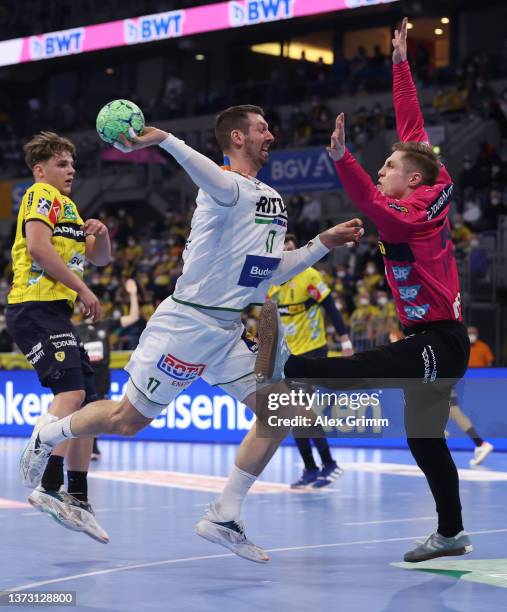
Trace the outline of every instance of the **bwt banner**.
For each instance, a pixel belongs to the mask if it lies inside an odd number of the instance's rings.
[[[269,161],[260,171],[257,178],[278,191],[285,194],[307,191],[327,191],[341,189],[341,184],[333,162],[323,146],[306,148],[301,150],[275,150],[270,152]]]
[[[173,403],[133,439],[140,440],[239,443],[252,425],[255,417],[247,407],[218,388],[209,386],[203,380],[198,380],[179,394]],[[334,411],[335,415],[344,416],[344,424],[338,436],[328,438],[331,445],[344,446],[400,447],[405,445],[402,420],[403,410],[403,396],[401,391],[392,389],[369,394],[374,399],[367,407],[360,402],[355,406],[351,406],[355,396],[362,397],[358,392],[350,393],[348,405]],[[497,450],[507,450],[507,420],[505,416],[504,399],[507,395],[507,369],[485,369],[481,370],[469,370],[464,380],[458,385],[458,395],[461,408],[472,420],[476,429],[481,436],[492,441]],[[34,371],[4,371],[0,371],[0,436],[29,437],[38,416],[47,410],[53,397],[49,390],[41,387]],[[112,370],[110,397],[114,400],[121,399],[128,376],[124,370]],[[447,428],[450,433],[449,444],[450,448],[472,448],[472,442],[450,421]],[[385,432],[379,423],[382,419],[391,422]],[[350,424],[348,419],[353,417],[354,425]],[[376,422],[369,425],[368,420]]]
[[[393,2],[398,0],[239,0],[218,3],[181,10],[170,11],[99,24],[4,41],[0,42],[0,66],[47,59],[116,47],[157,41],[207,32],[295,18],[323,13]]]

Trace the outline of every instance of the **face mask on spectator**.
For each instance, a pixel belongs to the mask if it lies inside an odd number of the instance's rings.
[[[474,344],[477,340],[477,335],[475,334],[469,334],[469,339],[471,344]]]
[[[346,276],[346,272],[343,270],[341,270],[337,272],[338,279],[339,278],[344,278]]]
[[[341,302],[337,301],[336,300],[335,305],[338,311],[342,311],[343,309],[343,304]]]
[[[112,316],[113,319],[117,320],[121,318],[122,314],[120,310],[117,309],[113,311]]]
[[[469,162],[465,162],[463,165],[464,169],[466,170],[470,170],[472,166],[473,165]]]
[[[501,203],[499,202],[502,200],[496,196],[491,198],[491,204],[494,206],[496,206]]]
[[[379,298],[378,296],[377,302],[379,306],[383,306],[387,304],[388,300],[386,296],[380,296]]]
[[[473,248],[478,248],[479,246],[479,241],[476,239],[474,239],[470,241],[470,246]]]
[[[366,267],[366,274],[371,275],[373,275],[375,272],[375,266],[369,265],[367,266]]]
[[[370,302],[368,298],[361,298],[359,299],[359,303],[361,306],[365,306],[369,305]]]

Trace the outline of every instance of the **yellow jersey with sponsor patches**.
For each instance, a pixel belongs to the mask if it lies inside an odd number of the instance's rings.
[[[52,243],[57,253],[71,270],[80,277],[83,277],[85,258],[85,233],[83,227],[83,222],[73,201],[59,192],[55,187],[45,183],[35,183],[24,194],[18,215],[15,239],[12,249],[13,285],[8,297],[9,305],[31,301],[44,301],[67,300],[73,305],[77,296],[76,292],[47,275],[28,252],[25,227],[27,222],[34,220],[45,224],[52,229]]]
[[[325,283],[320,272],[313,268],[308,268],[281,286],[271,286],[267,296],[277,302],[279,312],[281,316],[285,337],[291,353],[298,355],[326,346],[326,337],[324,320],[322,309],[319,305],[332,291]]]

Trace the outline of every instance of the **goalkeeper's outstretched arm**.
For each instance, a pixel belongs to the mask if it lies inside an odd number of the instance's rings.
[[[394,36],[392,40],[393,48],[393,98],[398,136],[399,140],[403,142],[411,141],[424,142],[429,142],[428,135],[424,128],[424,122],[415,85],[413,81],[409,64],[407,60],[407,29],[408,21],[405,17],[402,22],[400,30],[395,30]]]

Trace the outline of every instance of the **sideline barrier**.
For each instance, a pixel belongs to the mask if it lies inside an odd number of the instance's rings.
[[[198,380],[180,394],[172,404],[145,429],[137,434],[132,440],[181,441],[231,443],[240,442],[254,421],[254,417],[247,407],[217,387],[211,387],[202,380]],[[490,368],[478,370],[469,370],[458,392],[462,409],[472,420],[480,435],[491,440],[498,450],[507,450],[507,422],[504,399],[507,395],[507,369]],[[0,436],[29,436],[37,417],[47,410],[53,396],[49,390],[41,387],[34,371],[4,370],[0,372]],[[329,437],[330,445],[337,446],[404,447],[405,443],[400,431],[397,437],[372,428],[360,426],[356,428],[345,428],[339,437]],[[396,415],[398,422],[403,410],[403,399],[401,391],[389,390],[383,394],[380,410],[366,405],[360,416]],[[115,368],[111,373],[111,399],[121,399],[127,379],[127,372]],[[448,428],[451,434],[449,446],[455,449],[472,449],[472,442],[450,421]],[[117,359],[128,359],[128,355],[122,354]]]

